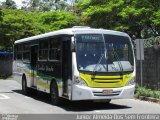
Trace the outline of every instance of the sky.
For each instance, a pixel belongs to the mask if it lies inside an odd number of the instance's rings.
[[[22,0],[12,0],[16,2],[17,6],[22,6]]]

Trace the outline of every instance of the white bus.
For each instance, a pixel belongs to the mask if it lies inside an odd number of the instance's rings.
[[[78,26],[72,28],[64,29],[39,35],[22,39],[15,41],[14,69],[14,79],[22,81],[22,89],[25,94],[28,94],[30,88],[38,90],[49,93],[53,104],[60,104],[60,98],[65,98],[73,101],[82,100],[106,100],[108,103],[112,99],[132,98],[134,94],[135,86],[135,73],[136,68],[132,42],[130,37],[125,33],[116,31],[101,29],[95,29],[88,27],[82,27]]]

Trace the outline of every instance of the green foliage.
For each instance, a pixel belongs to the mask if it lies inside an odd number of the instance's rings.
[[[85,0],[79,3],[78,4],[79,10],[81,11],[83,20],[84,16],[88,18],[85,22],[86,22],[86,25],[93,26],[91,27],[110,29],[116,30],[123,31],[127,32],[131,36],[135,36],[135,38],[141,38],[142,36],[142,30],[144,34],[143,37],[145,37],[156,36],[160,34],[160,27],[159,20],[160,15],[159,11],[160,7],[159,8],[160,4],[158,1],[154,0]]]
[[[65,1],[57,0],[23,0],[23,5],[21,9],[29,11],[41,11],[43,12],[55,10],[64,10],[66,8],[67,4]]]
[[[28,13],[24,11],[18,10],[4,9],[2,10],[3,14],[3,21],[1,22],[0,33],[1,38],[0,39],[2,45],[5,46],[6,49],[12,49],[13,42],[18,39],[30,36],[41,33],[44,30],[39,27],[41,25],[37,24],[37,20],[33,18],[36,17],[38,17],[38,13]]]
[[[136,87],[136,91],[135,92],[137,97],[141,96],[150,97],[156,98],[160,99],[160,91],[150,90],[152,89],[147,89],[146,87],[142,87],[137,84]]]
[[[62,12],[55,11],[51,12],[46,12],[40,16],[41,21],[43,25],[47,28],[48,31],[54,30],[58,30],[64,28],[73,27],[71,26],[78,25],[79,23],[79,19],[75,14],[68,12]]]
[[[83,10],[87,9],[87,7],[88,7],[90,2],[92,1],[90,0],[83,0],[85,1],[81,1],[76,4],[82,12]]]
[[[10,9],[3,9],[2,11],[3,15],[3,19],[1,23],[0,21],[0,44],[1,48],[7,49],[8,50],[12,49],[12,48],[14,41],[19,39],[36,35],[43,33],[61,29],[71,27],[75,25],[79,25],[79,17],[74,14],[69,12],[59,11],[43,12],[45,13],[39,12],[31,12],[22,10]]]
[[[157,47],[155,46],[160,45],[160,36],[156,36],[158,37],[153,37],[146,39],[144,39],[144,46],[145,48],[154,46]]]
[[[153,24],[158,25],[160,25],[160,10],[156,11],[158,12],[154,12],[153,17],[151,18],[153,22]]]
[[[7,0],[4,2],[2,2],[1,8],[14,9],[16,9],[17,5],[16,7],[16,3],[12,0]]]
[[[0,23],[3,19],[3,13],[1,8],[0,11]]]

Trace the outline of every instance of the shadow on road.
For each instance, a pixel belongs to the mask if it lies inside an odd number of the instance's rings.
[[[73,111],[80,112],[86,111],[101,110],[112,110],[116,109],[114,110],[121,109],[128,109],[132,107],[128,106],[115,104],[111,102],[110,104],[104,102],[100,102],[84,101],[71,101],[64,99],[63,98],[62,104],[57,107],[59,107],[71,112]],[[31,94],[28,95],[28,97],[30,97],[36,100],[52,105],[51,103],[49,94],[43,92],[37,91],[32,91]],[[17,92],[16,93],[24,95],[22,91],[23,90],[13,90],[13,92]]]

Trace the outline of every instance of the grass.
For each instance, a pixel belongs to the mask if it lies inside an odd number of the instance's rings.
[[[155,98],[160,99],[160,91],[148,89],[146,87],[142,87],[137,84],[136,87],[135,93],[136,97],[143,96],[147,97],[151,97]]]

